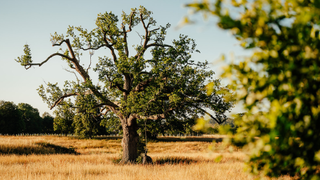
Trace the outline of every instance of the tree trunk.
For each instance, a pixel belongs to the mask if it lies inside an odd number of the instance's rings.
[[[137,134],[138,127],[136,119],[132,119],[131,122],[122,122],[123,134],[122,144],[123,152],[122,160],[119,162],[124,164],[127,163],[133,163],[137,160],[136,159],[138,156],[137,152],[139,137],[138,132]]]

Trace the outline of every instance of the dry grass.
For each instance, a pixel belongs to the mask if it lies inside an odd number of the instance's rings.
[[[34,151],[41,151],[45,148],[36,144],[39,143],[49,143],[60,147],[71,148],[80,153],[80,155],[64,154],[47,154],[39,153],[28,155],[20,155],[9,153],[0,155],[0,179],[5,180],[12,180],[16,179],[33,180],[44,179],[48,180],[73,179],[121,179],[125,180],[130,179],[149,180],[182,179],[186,180],[197,179],[212,179],[241,180],[254,179],[251,176],[243,172],[243,162],[245,158],[245,154],[239,150],[230,153],[224,148],[222,148],[221,143],[216,143],[214,152],[209,153],[208,147],[212,143],[204,142],[156,142],[148,143],[149,155],[153,158],[154,162],[159,162],[162,160],[186,160],[170,164],[159,163],[155,165],[118,165],[113,163],[112,160],[118,157],[121,148],[120,144],[120,140],[82,140],[65,137],[42,136],[38,137],[26,137],[0,136],[0,152],[7,148],[11,149],[25,147],[32,147]],[[286,177],[280,179],[290,179]]]

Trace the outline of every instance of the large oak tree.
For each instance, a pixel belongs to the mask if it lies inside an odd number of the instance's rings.
[[[224,113],[232,107],[232,101],[224,101],[224,96],[220,92],[227,89],[220,86],[220,81],[212,79],[215,72],[208,70],[208,62],[197,62],[191,59],[191,54],[196,51],[196,45],[194,41],[183,34],[176,40],[169,44],[165,43],[166,32],[170,25],[162,26],[157,26],[155,20],[151,17],[152,13],[144,8],[132,9],[130,14],[123,13],[120,20],[112,13],[99,14],[96,21],[96,28],[90,31],[81,27],[69,26],[66,36],[55,33],[51,39],[53,46],[66,47],[64,51],[51,54],[48,58],[39,63],[33,63],[29,46],[25,45],[25,54],[16,60],[27,69],[33,66],[41,66],[55,57],[60,57],[67,62],[71,70],[81,76],[82,80],[72,81],[67,81],[62,90],[55,84],[48,83],[47,91],[42,85],[39,89],[39,93],[48,104],[53,108],[63,102],[65,98],[77,96],[81,97],[90,96],[89,100],[83,105],[75,103],[75,108],[79,107],[78,113],[88,112],[89,114],[99,108],[100,115],[111,114],[119,118],[123,129],[123,138],[122,142],[123,152],[122,163],[133,162],[137,157],[138,130],[137,119],[150,120],[163,120],[174,115],[177,120],[198,115],[208,114],[208,109],[212,110],[211,118],[219,122],[226,120]],[[90,75],[91,58],[88,67],[84,67],[80,62],[81,53],[87,51],[91,55],[98,50],[110,52],[110,56],[99,57],[94,70],[98,75],[99,80],[98,84],[94,84]],[[137,35],[132,28],[136,28],[141,39],[133,49],[128,46],[128,34]],[[215,82],[215,90],[210,96],[206,94],[205,85],[209,80]]]

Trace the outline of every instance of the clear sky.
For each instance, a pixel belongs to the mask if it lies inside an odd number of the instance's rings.
[[[164,0],[160,1],[152,0],[95,0],[91,1],[77,0],[57,0],[53,1],[35,0],[11,0],[9,1],[1,1],[0,7],[0,100],[11,101],[16,104],[21,103],[27,103],[38,109],[41,115],[45,112],[53,113],[49,110],[48,105],[43,102],[36,90],[40,84],[47,82],[63,84],[66,79],[75,80],[75,76],[65,71],[67,64],[58,57],[52,59],[46,64],[41,67],[33,67],[28,70],[26,70],[13,60],[23,54],[23,46],[27,43],[29,44],[34,62],[40,62],[47,58],[50,54],[57,52],[58,48],[52,47],[50,40],[50,35],[57,31],[59,34],[66,33],[68,25],[81,26],[90,30],[94,28],[97,14],[111,11],[115,14],[120,16],[123,10],[128,14],[131,8],[139,7],[141,5],[153,12],[153,16],[160,26],[170,23],[172,26],[168,32],[168,39],[178,38],[180,34],[185,34],[196,40],[197,48],[202,52],[199,54],[195,54],[194,59],[201,61],[207,60],[213,63],[211,68],[219,74],[224,64],[213,64],[222,54],[230,54],[231,51],[237,56],[248,54],[241,49],[230,33],[222,31],[217,28],[212,17],[205,22],[201,15],[193,16],[198,22],[192,25],[188,25],[178,29],[176,28],[183,18],[191,12],[183,5],[194,1],[190,0]],[[94,55],[92,61],[96,62],[98,56]],[[82,61],[86,61],[87,56],[83,56]],[[238,107],[233,111],[239,111]]]

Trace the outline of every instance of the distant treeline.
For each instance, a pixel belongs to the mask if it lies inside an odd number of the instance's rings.
[[[81,137],[88,138],[99,135],[104,135],[117,134],[122,135],[121,125],[119,119],[114,116],[109,116],[107,115],[101,116],[93,114],[85,114],[77,113],[74,108],[67,106],[59,106],[53,113],[54,117],[47,112],[43,113],[40,117],[38,109],[37,109],[26,103],[20,103],[17,105],[12,102],[4,101],[0,101],[0,134],[4,135],[6,134],[10,135],[43,134],[54,134],[75,135]],[[148,139],[156,139],[158,135],[170,135],[168,134],[180,135],[203,134],[200,132],[196,132],[192,130],[197,117],[178,120],[173,115],[173,117],[160,121],[150,121],[138,120],[139,129],[138,133],[143,136],[146,132]],[[218,133],[215,128],[211,133]]]
[[[66,134],[73,134],[83,136],[82,134],[78,133],[78,131],[84,131],[84,129],[88,129],[88,126],[80,127],[81,123],[77,123],[73,119],[74,114],[68,114],[71,116],[66,116],[64,113],[64,117],[59,116],[53,117],[47,112],[43,113],[41,117],[37,109],[26,103],[20,103],[17,105],[12,102],[4,101],[0,101],[0,134],[16,135],[21,134]],[[86,133],[83,137],[90,137],[96,135],[103,135],[108,134],[105,127],[101,126],[99,121],[95,127],[90,127],[87,131],[92,133]]]
[[[20,103],[17,105],[12,102],[4,101],[0,101],[0,134],[16,134],[23,133],[27,134],[44,133],[54,133],[53,126],[53,122],[54,118],[50,114],[46,112],[40,117],[38,109],[34,108],[30,105],[25,103]]]

